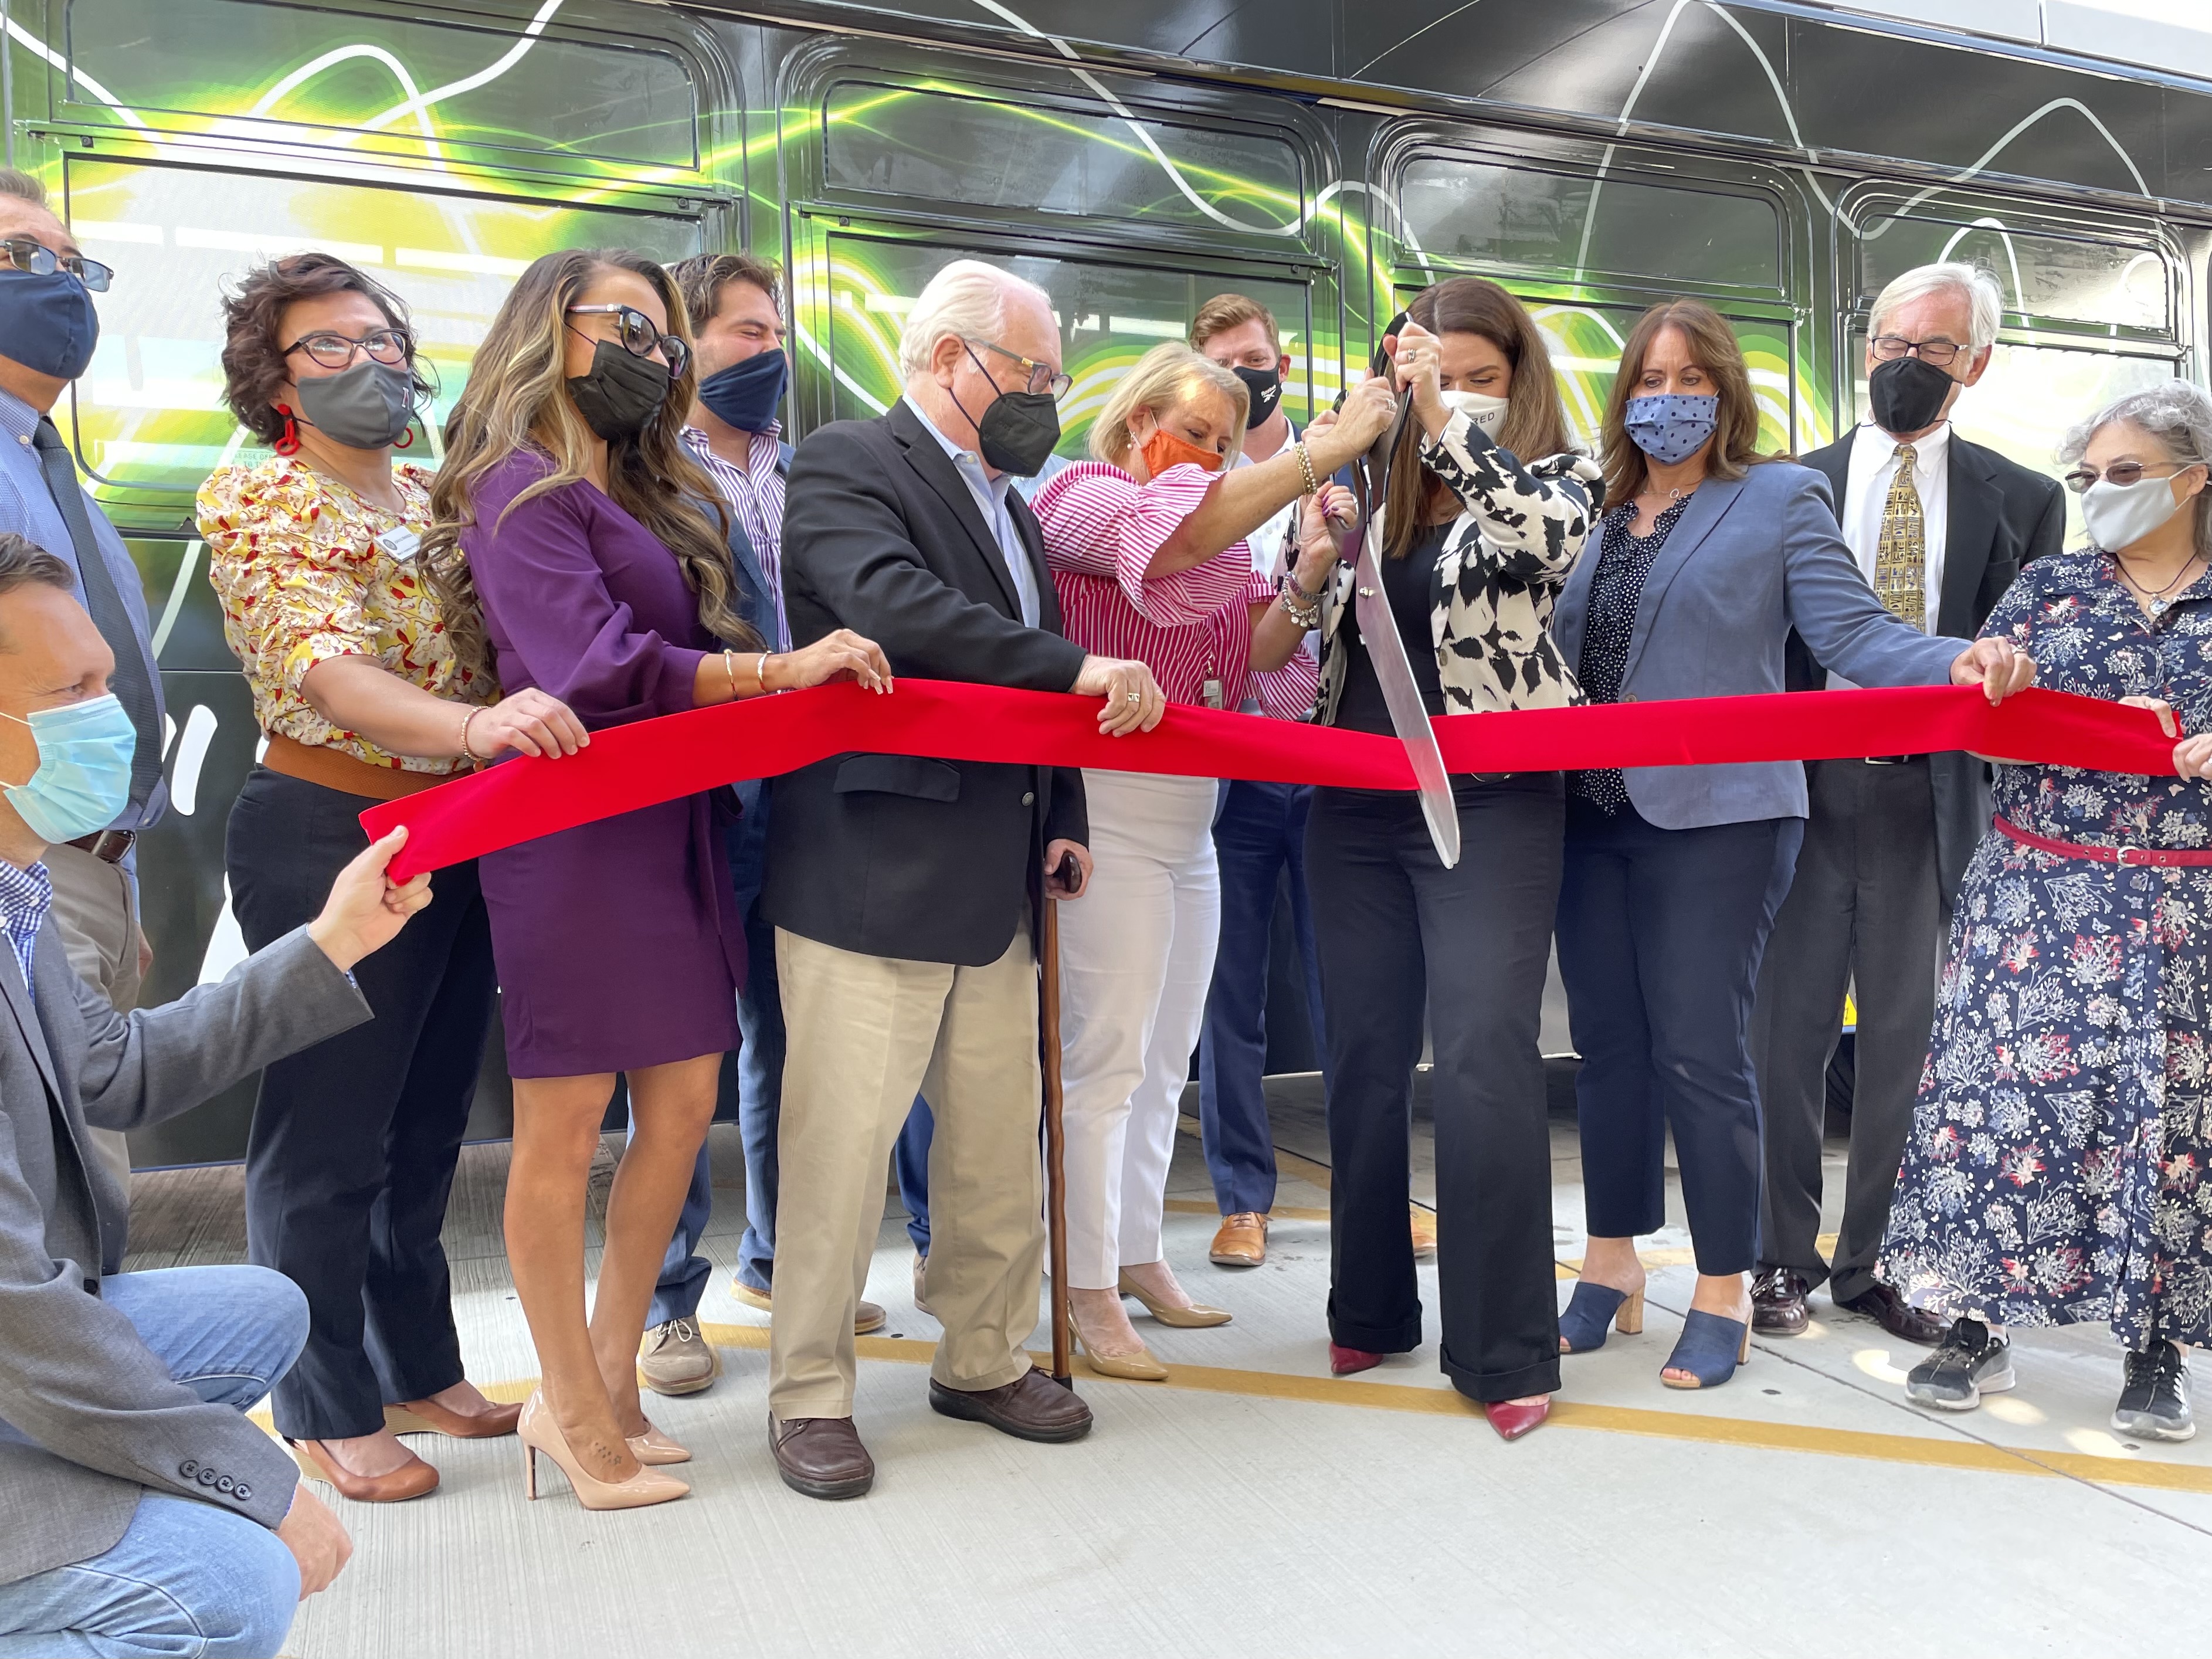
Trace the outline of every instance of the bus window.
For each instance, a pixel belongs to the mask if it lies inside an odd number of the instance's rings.
[[[2172,327],[2172,278],[2166,258],[2154,248],[2072,237],[2039,234],[2009,228],[1991,214],[1969,222],[1911,217],[1878,217],[1869,221],[1859,240],[1861,288],[1869,296],[1905,270],[1944,259],[1978,265],[1997,279],[2008,312],[2052,323],[2101,325],[2168,334]]]
[[[150,494],[167,526],[208,473],[236,453],[245,436],[222,405],[220,292],[252,264],[284,253],[319,247],[355,263],[405,299],[439,388],[428,443],[465,380],[471,354],[514,278],[535,256],[560,246],[626,245],[668,260],[699,251],[699,226],[689,218],[370,186],[74,160],[65,169],[67,214],[88,253],[115,267],[114,286],[100,298],[101,339],[90,372],[74,387],[79,455],[119,512]]]

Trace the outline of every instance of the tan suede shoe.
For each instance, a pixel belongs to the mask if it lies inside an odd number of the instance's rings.
[[[678,1396],[702,1392],[711,1387],[722,1371],[722,1362],[718,1352],[706,1341],[695,1321],[676,1318],[647,1330],[636,1364],[640,1384],[661,1395]]]

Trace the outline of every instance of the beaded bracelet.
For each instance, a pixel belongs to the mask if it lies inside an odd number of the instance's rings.
[[[1300,440],[1293,447],[1293,453],[1298,463],[1304,483],[1303,495],[1310,496],[1317,494],[1321,487],[1305,441]]]

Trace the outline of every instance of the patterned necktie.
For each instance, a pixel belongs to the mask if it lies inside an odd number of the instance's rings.
[[[35,432],[34,445],[50,493],[67,526],[85,589],[87,609],[113,653],[116,663],[111,687],[131,720],[136,737],[131,769],[131,802],[142,805],[152,798],[162,774],[162,744],[153,690],[131,618],[94,534],[70,454],[51,419],[42,417]]]
[[[1915,480],[1916,452],[1911,444],[1900,443],[1896,447],[1896,471],[1882,510],[1873,583],[1877,595],[1888,610],[1917,630],[1925,631],[1925,541],[1923,510]]]

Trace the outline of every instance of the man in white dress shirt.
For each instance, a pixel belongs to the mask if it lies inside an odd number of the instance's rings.
[[[1765,1190],[1753,1323],[1763,1334],[1788,1336],[1807,1328],[1808,1291],[1826,1279],[1836,1306],[1866,1315],[1901,1340],[1935,1345],[1946,1329],[1940,1319],[1909,1306],[1872,1276],[1933,1022],[1936,980],[1952,900],[1990,816],[1986,766],[1966,754],[1808,763],[1810,814],[1794,882],[1765,951],[1754,1016],[1753,1046],[1764,1120]],[[1844,538],[1877,594],[1899,616],[1932,634],[1973,635],[2026,561],[2060,550],[2066,519],[2059,485],[1954,434],[1948,418],[1960,393],[1987,372],[2001,319],[2001,292],[1989,273],[1961,264],[1917,267],[1893,280],[1873,304],[1865,356],[1869,419],[1803,460],[1829,478]],[[1832,1262],[1818,1250],[1826,1073],[1838,1042],[1846,987],[1856,988],[1855,1075],[1846,1196]],[[1793,637],[1788,683],[1791,690],[1841,687]]]

